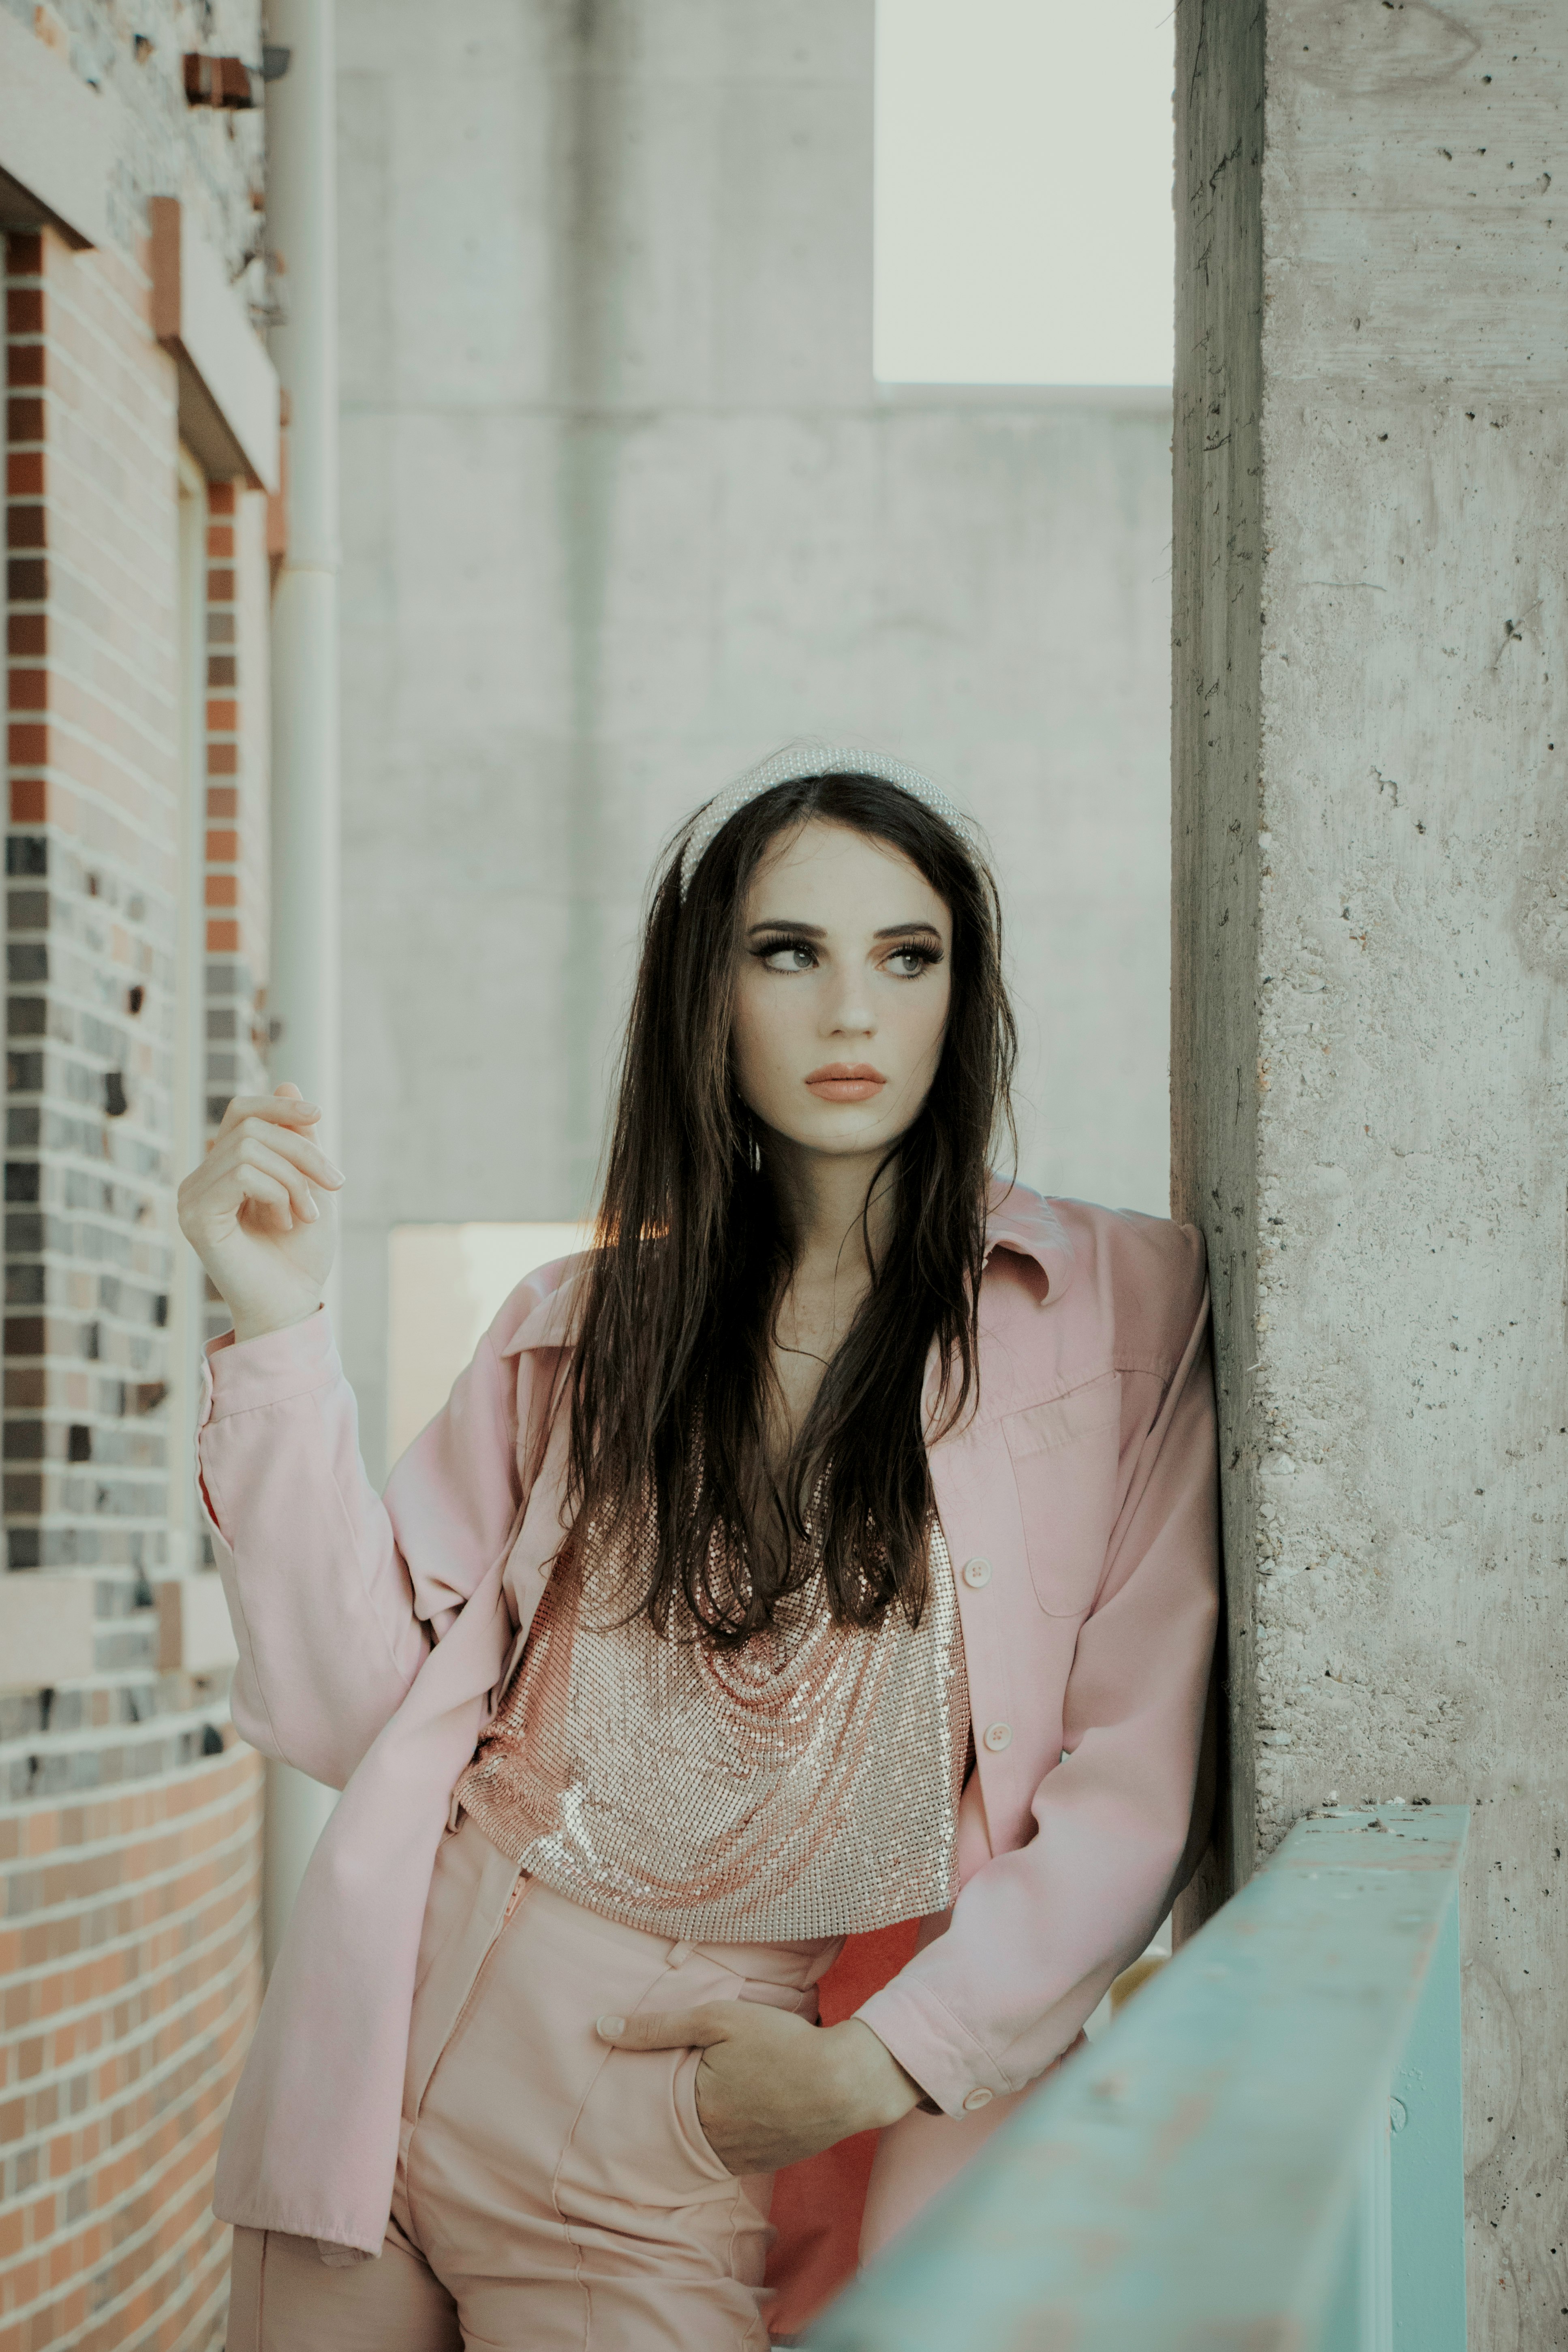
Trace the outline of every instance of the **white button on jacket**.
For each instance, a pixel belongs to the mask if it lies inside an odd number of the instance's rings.
[[[987,1727],[984,1734],[984,1746],[993,1753],[998,1753],[1008,1748],[1012,1741],[1013,1734],[1011,1727],[1005,1722],[995,1722]]]
[[[972,1589],[981,1589],[988,1583],[992,1575],[991,1562],[984,1558],[973,1558],[963,1566],[962,1574],[963,1582]]]
[[[963,2101],[964,2110],[973,2112],[983,2108],[991,2102],[994,2095],[991,2089],[984,2086],[976,2086],[966,2094]]]

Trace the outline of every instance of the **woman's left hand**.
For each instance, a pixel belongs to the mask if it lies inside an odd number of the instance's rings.
[[[695,2081],[699,2114],[706,2137],[724,2165],[738,2176],[764,2172],[801,2160],[853,2134],[894,2123],[919,2102],[921,2091],[868,2025],[852,2018],[828,2029],[813,2026],[797,2014],[761,2003],[735,2000],[706,2004],[689,2011],[598,2020],[600,2038],[628,2052],[697,2047],[704,2053]]]

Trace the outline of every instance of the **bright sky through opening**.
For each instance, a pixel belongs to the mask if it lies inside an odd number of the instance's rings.
[[[1173,113],[1174,29],[1173,0],[877,0],[875,372],[884,381],[1129,385],[1171,383],[1173,335]]]

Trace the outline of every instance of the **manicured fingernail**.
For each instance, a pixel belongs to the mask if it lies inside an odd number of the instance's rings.
[[[623,2016],[605,2015],[596,2019],[596,2030],[601,2037],[606,2040],[616,2040],[625,2032],[626,2021]]]
[[[343,1172],[328,1160],[324,1163],[330,1181],[341,1184],[347,1181]]]
[[[309,1220],[315,1221],[319,1216],[319,1211],[313,1200],[307,1197],[302,1213]]]

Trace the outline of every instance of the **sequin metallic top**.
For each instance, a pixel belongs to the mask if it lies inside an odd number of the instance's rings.
[[[772,1627],[736,1649],[716,1649],[686,1631],[659,1634],[641,1611],[627,1622],[628,1558],[588,1542],[548,1583],[517,1673],[455,1793],[491,1842],[531,1875],[583,1906],[634,1927],[694,1942],[785,1941],[842,1936],[943,1910],[954,1898],[957,1814],[969,1748],[969,1696],[952,1566],[940,1527],[932,1520],[929,1601],[915,1629],[896,1607],[870,1628],[836,1623],[826,1610],[820,1576],[781,1602]]]

